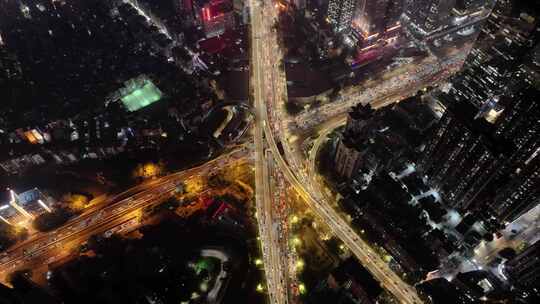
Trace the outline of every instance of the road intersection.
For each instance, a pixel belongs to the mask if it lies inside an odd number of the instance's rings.
[[[267,187],[267,165],[264,158],[266,151],[265,140],[279,168],[287,180],[317,215],[331,228],[332,232],[348,246],[351,251],[385,288],[395,296],[401,303],[414,304],[422,303],[414,288],[405,283],[356,233],[345,220],[341,218],[325,199],[306,173],[301,160],[296,159],[288,142],[287,126],[281,125],[284,121],[283,104],[286,100],[286,84],[284,71],[279,69],[279,63],[283,57],[278,45],[278,38],[273,26],[277,19],[277,11],[270,2],[261,2],[250,0],[252,55],[252,77],[251,87],[254,93],[253,102],[257,117],[254,135],[256,154],[256,187],[260,188],[256,197],[258,205],[268,204],[271,200],[264,191]],[[265,266],[271,303],[286,303],[287,296],[283,289],[283,283],[278,281],[279,275],[276,271],[283,262],[275,262],[272,252],[273,240],[270,232],[266,231],[267,237],[260,237],[267,243],[262,246],[271,253],[265,254]],[[271,215],[260,215],[259,224],[264,227],[260,231],[269,230]],[[278,141],[283,147],[283,156],[278,147]],[[344,106],[349,107],[348,102]]]

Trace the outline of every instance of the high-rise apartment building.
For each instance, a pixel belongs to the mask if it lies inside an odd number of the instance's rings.
[[[452,206],[462,211],[483,210],[491,212],[502,222],[510,222],[540,203],[540,101],[540,90],[530,86],[520,86],[513,88],[509,88],[506,95],[501,97],[499,104],[500,113],[498,119],[491,123],[475,115],[476,108],[471,103],[457,102],[452,96],[446,95],[440,97],[444,99],[449,98],[448,102],[452,104],[428,138],[419,164],[434,187],[439,189],[444,199]]]
[[[328,5],[327,20],[332,26],[335,32],[342,33],[347,33],[350,31],[353,18],[355,13],[355,9],[358,1],[356,0],[330,0]]]
[[[497,146],[488,135],[487,122],[474,120],[470,105],[462,104],[449,108],[429,137],[427,141],[419,164],[434,187],[438,188],[443,197],[451,206],[461,210],[466,210],[476,196],[492,178],[504,158],[501,152],[497,150]]]
[[[372,177],[391,165],[396,160],[410,152],[409,147],[417,145],[412,144],[433,120],[431,113],[427,113],[425,105],[413,99],[405,101],[394,107],[389,106],[375,110],[369,105],[356,105],[349,113],[345,129],[336,144],[334,159],[334,170],[340,177],[345,179],[356,188],[364,188],[368,186]],[[418,116],[422,119],[415,120],[411,117]]]
[[[495,135],[511,145],[511,156],[506,159],[504,164],[500,169],[500,180],[509,179],[508,183],[498,191],[492,199],[487,200],[493,210],[500,220],[511,222],[521,215],[540,203],[540,101],[540,91],[535,88],[521,88],[509,98],[502,99],[502,113],[496,122]]]
[[[411,1],[409,0],[406,11],[406,15],[410,18],[411,25],[420,33],[425,35],[429,35],[437,30],[450,25],[451,11],[455,4],[455,0],[417,0]]]
[[[538,75],[539,70],[540,46],[536,46],[530,41],[536,41],[536,21],[527,18],[527,14],[521,14],[519,19],[507,17],[506,4],[500,3],[483,27],[483,34],[473,49],[463,69],[452,81],[452,85],[447,96],[451,103],[466,103],[474,106],[470,111],[477,113],[474,119],[489,121],[492,125],[491,136],[508,148],[495,173],[490,178],[490,183],[485,185],[473,201],[469,202],[473,208],[480,210],[490,210],[496,218],[502,222],[512,222],[521,215],[540,203],[539,156],[540,150],[540,112]],[[482,1],[477,1],[456,1],[456,9],[482,9]]]
[[[336,171],[340,176],[349,179],[353,178],[359,174],[369,174],[370,171],[375,171],[378,165],[378,160],[373,154],[375,146],[377,118],[373,109],[369,106],[357,105],[349,114],[344,135],[339,140],[337,146],[334,160]]]
[[[540,203],[540,157],[535,157],[530,160],[534,163],[527,164],[525,168],[520,170],[513,179],[493,200],[491,204],[492,209],[499,219],[510,222],[517,218]]]
[[[528,21],[524,18],[517,20],[513,18],[507,18],[501,10],[501,5],[496,7],[492,15],[485,23],[482,30],[484,34],[480,36],[462,70],[452,81],[451,93],[457,100],[471,103],[481,110],[479,115],[487,117],[498,112],[491,111],[497,108],[499,96],[510,90],[516,90],[510,87],[527,83],[531,84],[536,81],[540,69],[538,65],[540,55],[536,55],[532,41],[535,41],[536,30],[533,22]],[[536,50],[540,50],[539,45]]]
[[[538,287],[538,283],[540,279],[540,242],[537,242],[530,246],[521,253],[506,263],[505,268],[506,272],[509,276],[518,286],[528,288]]]
[[[495,4],[495,0],[408,0],[406,7],[406,15],[409,20],[414,33],[424,38],[428,38],[434,35],[438,35],[443,36],[452,32],[463,30],[459,35],[467,35],[467,28],[472,28],[479,22],[486,19],[489,15]]]
[[[3,81],[18,79],[22,78],[22,72],[19,60],[15,54],[11,52],[0,44],[0,86]]]

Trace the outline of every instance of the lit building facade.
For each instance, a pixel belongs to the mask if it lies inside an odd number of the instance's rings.
[[[440,33],[444,34],[448,33],[447,30],[458,30],[472,25],[487,18],[490,14],[494,6],[496,1],[492,0],[415,0],[413,1],[409,0],[405,11],[412,25],[420,35],[428,37],[434,34]]]
[[[362,32],[364,37],[377,36],[374,38],[382,38],[387,30],[395,27],[400,24],[399,20],[403,10],[403,0],[359,0],[356,8],[356,12],[353,24],[354,28]]]
[[[351,178],[354,172],[357,171],[361,162],[361,157],[364,153],[358,150],[357,149],[353,142],[352,142],[346,138],[341,137],[338,143],[334,161],[336,170],[340,176],[347,178]]]
[[[229,29],[233,29],[235,25],[234,12],[232,4],[229,0],[211,0],[202,5],[200,11],[200,19],[202,23],[206,37],[209,38],[217,36],[222,34]]]
[[[406,10],[406,14],[410,19],[410,21],[418,31],[426,35],[428,35],[450,24],[451,11],[455,4],[455,0],[415,0],[413,1],[409,0]]]
[[[451,56],[457,51],[468,53],[476,40],[484,22],[490,15],[496,2],[496,0],[408,0],[405,9],[405,21],[412,38],[421,43],[426,45],[433,53],[439,57],[444,57]]]
[[[358,105],[350,111],[345,129],[337,142],[334,157],[335,172],[342,178],[346,180],[356,189],[364,189],[368,186],[375,175],[386,168],[394,161],[404,154],[407,146],[405,138],[395,130],[395,125],[391,124],[396,114],[392,107],[387,107],[374,111],[370,105]]]
[[[330,0],[328,7],[327,20],[332,26],[335,32],[342,33],[347,33],[350,31],[358,0]]]
[[[11,225],[15,225],[21,222],[31,220],[43,213],[52,211],[53,200],[49,197],[45,195],[38,189],[34,188],[21,193],[17,193],[13,190],[9,190],[10,201],[0,206],[0,220],[5,223]]]
[[[510,176],[511,180],[506,186],[498,191],[495,197],[489,203],[499,219],[510,222],[540,203],[540,101],[540,91],[534,88],[521,89],[506,101],[505,108],[495,126],[495,135],[509,143],[512,147],[512,153],[500,170],[503,177]]]
[[[450,107],[434,129],[426,142],[419,164],[433,186],[437,188],[449,205],[465,212],[478,210],[492,214],[501,222],[511,222],[540,203],[540,101],[540,91],[534,87],[521,85],[508,91],[499,101],[500,113],[496,121],[490,122],[474,115],[475,108],[471,103],[457,102],[452,96],[444,95],[439,98],[444,99],[449,98],[447,102],[455,105]]]
[[[477,195],[491,179],[503,158],[502,154],[496,151],[494,143],[479,129],[484,129],[480,121],[473,121],[472,117],[466,116],[467,110],[460,108],[451,108],[446,112],[432,132],[425,144],[425,148],[419,162],[420,166],[434,187],[438,189],[450,206],[465,211]]]
[[[1,35],[0,37],[0,85],[3,81],[20,79],[22,76],[22,70],[19,61],[17,57],[14,53],[8,51],[2,44]]]
[[[540,242],[537,242],[530,246],[521,253],[509,261],[505,265],[505,269],[510,278],[514,281],[516,285],[527,288],[531,288],[538,287],[538,283],[540,279]]]
[[[370,141],[373,143],[374,138],[371,133],[375,116],[375,111],[368,105],[358,105],[350,111],[348,116],[344,134],[340,138],[337,144],[334,160],[336,171],[339,175],[347,179],[353,178],[361,172],[365,173],[376,169],[377,165],[377,161],[374,157]]]
[[[396,47],[400,36],[402,32],[400,18],[403,12],[404,0],[360,0],[356,7],[356,11],[352,26],[352,35],[349,36],[349,40],[358,45],[356,60],[361,61],[365,58],[382,58],[386,50],[390,51]]]

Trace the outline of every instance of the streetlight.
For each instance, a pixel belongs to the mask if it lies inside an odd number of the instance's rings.
[[[301,294],[305,294],[306,292],[306,288],[304,283],[300,283],[298,288],[300,293]]]
[[[296,269],[299,270],[303,269],[303,268],[305,265],[304,261],[302,260],[298,260],[296,264]]]

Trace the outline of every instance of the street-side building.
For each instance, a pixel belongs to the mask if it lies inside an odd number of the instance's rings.
[[[537,288],[540,281],[540,242],[537,242],[530,246],[505,264],[505,270],[515,284],[521,287]]]

